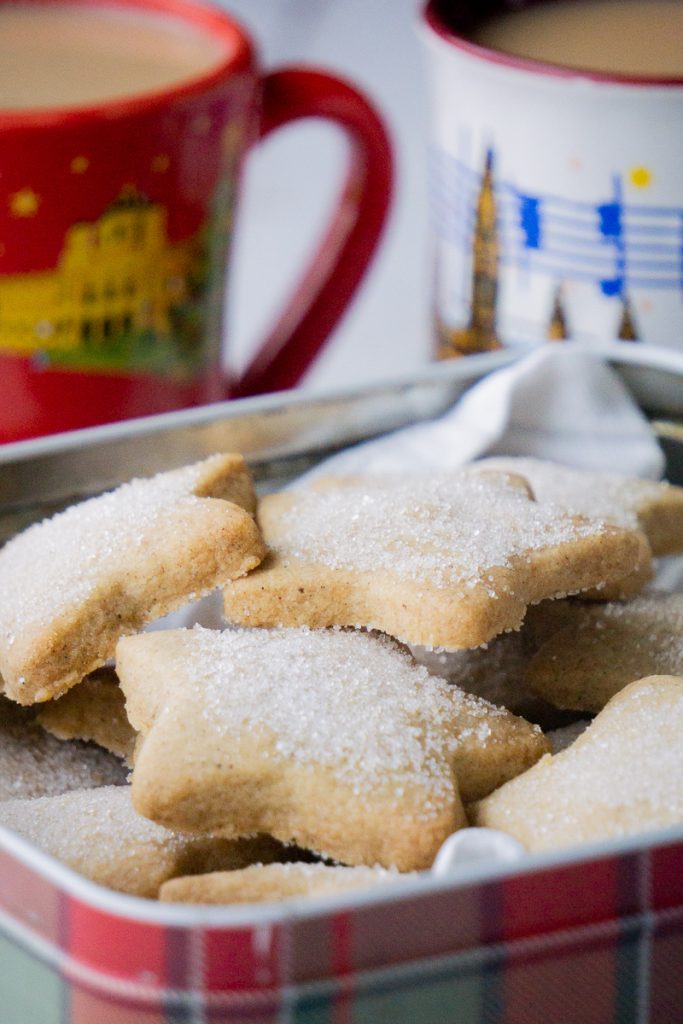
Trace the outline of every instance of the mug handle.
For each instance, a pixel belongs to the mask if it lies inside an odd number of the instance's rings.
[[[390,144],[380,117],[366,99],[350,85],[339,79],[318,71],[293,67],[266,75],[263,79],[263,103],[259,139],[263,139],[281,126],[302,118],[317,117],[332,121],[344,129],[351,143],[348,173],[331,221],[318,250],[276,323],[266,337],[243,375],[230,385],[230,397],[241,397],[290,388],[296,384],[319,352],[358,286],[377,247],[388,214],[393,182],[393,168]]]

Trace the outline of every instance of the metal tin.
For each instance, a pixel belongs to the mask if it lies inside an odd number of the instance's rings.
[[[165,905],[110,892],[81,877],[14,834],[0,828],[0,1024],[179,1024],[183,1022],[383,1022],[419,1024],[566,1021],[673,1021],[683,1014],[683,835],[682,827],[543,855],[530,855],[515,866],[485,863],[462,866],[452,878],[436,878],[428,872],[384,889],[276,905],[225,907]],[[6,537],[46,512],[140,474],[156,472],[227,448],[245,451],[262,490],[278,487],[340,446],[439,414],[484,374],[516,357],[503,353],[430,368],[409,380],[340,395],[284,394],[211,407],[0,448],[0,536]],[[683,483],[683,441],[675,418],[683,412],[683,370],[615,354],[613,364],[656,422],[666,444],[673,476]]]

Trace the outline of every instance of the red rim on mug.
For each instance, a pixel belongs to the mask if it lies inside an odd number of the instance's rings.
[[[378,246],[389,208],[393,180],[391,148],[382,120],[372,105],[351,83],[313,67],[288,67],[263,75],[250,36],[229,14],[210,6],[178,0],[26,0],[33,8],[67,7],[150,15],[190,24],[224,47],[207,69],[171,85],[106,101],[56,107],[0,110],[0,443],[294,386],[324,346],[359,285]],[[238,380],[223,371],[223,311],[232,232],[245,157],[258,140],[296,119],[320,117],[339,126],[349,141],[347,176],[323,239],[292,298]]]

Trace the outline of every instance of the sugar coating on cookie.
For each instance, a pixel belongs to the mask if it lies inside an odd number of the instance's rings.
[[[513,835],[531,851],[547,850],[596,839],[621,836],[683,822],[683,745],[680,739],[683,729],[683,677],[653,676],[630,684],[615,696],[570,747],[553,757],[549,755],[473,807],[471,816],[475,825],[495,828]]]
[[[133,810],[129,786],[105,787],[30,800],[15,800],[0,804],[0,825],[9,828],[89,879],[107,887],[132,895],[155,898],[162,883],[175,875],[226,869],[239,869],[251,863],[272,860],[287,853],[283,847],[267,836],[233,842],[220,837],[183,835],[175,834],[142,817]]]
[[[23,708],[0,696],[0,801],[53,796],[74,790],[124,784],[129,773],[118,759],[106,751],[92,745],[79,742],[63,742],[48,734],[37,724],[30,709]]]
[[[337,480],[334,486],[303,489],[265,497],[259,509],[259,519],[272,554],[257,572],[224,588],[227,619],[245,626],[350,625],[382,630],[408,643],[451,648],[476,647],[504,631],[519,628],[528,604],[605,584],[626,575],[634,565],[650,565],[650,553],[642,533],[566,515],[555,507],[535,503],[510,477],[455,473],[397,478]]]
[[[501,777],[523,770],[548,748],[538,728],[432,677],[389,639],[340,630],[314,631],[304,628],[277,631],[239,630],[220,633],[199,628],[126,638],[117,645],[117,666],[131,722],[144,736],[136,751],[132,793],[139,812],[178,830],[205,828],[239,835],[261,830],[346,863],[382,864],[407,869],[429,865],[444,838],[465,823],[457,784],[468,793],[490,791]]]
[[[288,900],[302,896],[331,895],[398,881],[410,876],[396,871],[373,867],[330,866],[322,864],[289,863],[285,864],[254,865],[238,871],[221,872],[173,879],[161,886],[160,895],[161,901],[209,904],[230,904]]]
[[[509,566],[513,560],[596,533],[595,523],[576,522],[536,505],[518,488],[488,480],[468,480],[450,474],[382,482],[358,481],[346,487],[324,491],[298,491],[295,503],[281,515],[277,548],[296,558],[315,561],[331,569],[366,571],[386,570],[405,580],[418,579],[444,589],[455,583],[469,589],[488,582],[486,573],[493,566]],[[491,585],[490,596],[496,598],[497,592]]]
[[[117,638],[255,567],[266,550],[250,512],[222,496],[233,493],[243,501],[250,484],[242,456],[219,454],[193,466],[130,482],[107,494],[78,504],[16,536],[0,552],[0,670],[8,696],[25,705],[60,695],[112,656]]]
[[[614,602],[599,606],[576,604],[566,607],[569,617],[565,626],[551,635],[538,649],[526,668],[525,683],[538,695],[560,708],[598,712],[621,689],[629,683],[649,675],[683,675],[683,595],[652,592],[623,603]]]
[[[627,527],[639,527],[645,532],[655,555],[671,554],[683,551],[683,489],[664,481],[658,482],[610,474],[575,469],[544,460],[522,457],[492,457],[474,463],[472,469],[518,473],[528,480],[538,501],[555,503],[566,511],[594,518],[602,518]]]

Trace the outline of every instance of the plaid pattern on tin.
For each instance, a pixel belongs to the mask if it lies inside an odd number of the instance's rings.
[[[683,1019],[683,841],[675,841],[616,856],[603,856],[509,876],[481,884],[459,885],[356,906],[343,912],[289,917],[266,926],[179,928],[105,912],[68,894],[21,860],[0,849],[0,1024],[382,1024],[563,1024],[670,1024]]]

